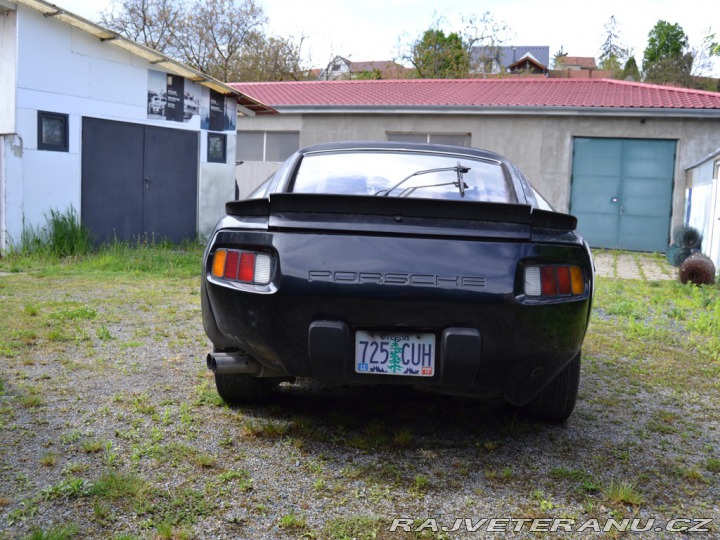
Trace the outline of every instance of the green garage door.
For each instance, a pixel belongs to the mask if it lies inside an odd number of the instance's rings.
[[[592,247],[661,252],[666,250],[669,241],[676,141],[664,140],[574,138],[574,145],[570,211],[578,218],[578,229]]]

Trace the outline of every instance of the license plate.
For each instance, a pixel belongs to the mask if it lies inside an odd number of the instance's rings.
[[[431,333],[388,333],[357,331],[355,343],[355,372],[366,374],[381,374],[411,376],[430,377],[434,375],[436,342],[435,335]]]

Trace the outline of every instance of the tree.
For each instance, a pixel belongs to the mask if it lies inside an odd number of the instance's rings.
[[[469,73],[470,65],[469,54],[464,45],[461,37],[456,33],[452,33],[446,36],[443,30],[436,29],[425,30],[421,39],[416,42],[412,49],[412,57],[411,61],[420,78],[439,79],[465,78]]]
[[[254,34],[249,40],[244,52],[239,58],[233,69],[233,81],[272,81],[299,80],[307,78],[309,71],[303,68],[304,63],[301,52],[304,36],[296,40],[292,37],[284,37],[266,36],[262,34]]]
[[[487,66],[495,60],[499,61],[500,46],[508,32],[508,26],[501,22],[495,21],[490,12],[486,11],[480,16],[463,17],[462,21],[465,26],[462,33],[464,43],[470,58],[470,72],[487,72]]]
[[[564,47],[561,45],[560,49],[555,53],[553,57],[552,68],[556,70],[562,69],[563,67],[564,60],[567,56],[567,52],[564,51]]]
[[[631,53],[624,66],[621,76],[622,80],[627,80],[639,82],[641,79],[640,72],[635,58]]]
[[[196,0],[184,17],[176,32],[179,48],[187,64],[224,82],[234,79],[233,67],[247,46],[261,31],[267,20],[262,9],[255,4],[253,0],[243,0],[240,4],[234,0]]]
[[[688,39],[682,28],[677,23],[671,24],[663,20],[659,20],[648,35],[648,45],[644,52],[643,69],[646,70],[655,62],[675,57],[681,57],[685,52],[688,46]]]
[[[111,9],[100,12],[100,23],[107,28],[132,40],[147,46],[160,52],[167,52],[174,53],[175,30],[179,20],[182,16],[182,8],[173,0],[113,0]]]
[[[613,77],[617,78],[622,76],[622,66],[629,55],[627,48],[620,44],[618,26],[614,14],[605,25],[605,39],[601,47],[599,58],[599,69],[606,70],[613,72]]]
[[[128,38],[146,45],[222,81],[256,80],[279,80],[302,77],[301,54],[302,38],[298,41],[290,37],[276,37],[267,35],[265,31],[267,20],[261,7],[255,4],[255,0],[196,0],[190,5],[177,0],[114,0],[112,9],[101,14],[101,21],[104,26]]]
[[[476,70],[481,71],[486,61],[497,57],[497,52],[507,27],[502,23],[495,22],[489,11],[480,16],[462,17],[463,28],[459,31],[447,33],[440,26],[446,22],[443,18],[436,19],[431,27],[406,47],[406,53],[400,53],[400,61],[411,64],[415,69],[416,76],[420,78],[461,78],[466,77]]]
[[[688,87],[692,85],[691,73],[694,59],[693,53],[687,52],[688,44],[688,39],[683,30],[677,23],[673,24],[659,20],[648,35],[648,45],[644,52],[643,67],[645,81],[660,84],[670,84]]]

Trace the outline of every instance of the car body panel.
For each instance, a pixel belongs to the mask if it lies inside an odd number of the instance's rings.
[[[509,204],[353,195],[284,193],[304,153],[320,153],[369,146],[371,143],[316,146],[291,157],[276,176],[268,180],[258,199],[229,203],[208,244],[204,259],[202,290],[204,326],[217,351],[241,349],[277,374],[348,384],[404,384],[446,392],[483,397],[501,396],[514,405],[525,405],[580,352],[590,315],[593,286],[593,265],[588,246],[574,230],[576,222],[572,216],[541,210],[526,179],[510,165],[505,165],[517,192],[518,203]],[[356,373],[354,359],[356,331],[432,333],[436,339],[436,371],[432,377]],[[525,265],[540,264],[578,265],[583,272],[583,292],[567,297],[533,299],[523,291]],[[212,255],[219,249],[248,249],[268,255],[272,262],[270,282],[262,285],[241,283],[211,275]],[[457,151],[455,147],[412,145],[412,152]],[[504,158],[482,151],[462,149],[466,153],[506,164]],[[374,143],[370,146],[398,151],[409,145]]]

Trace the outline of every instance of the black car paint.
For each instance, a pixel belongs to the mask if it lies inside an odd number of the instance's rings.
[[[578,354],[590,316],[593,285],[592,259],[583,239],[574,232],[575,222],[571,216],[538,210],[523,176],[508,164],[519,197],[527,204],[514,205],[328,195],[272,194],[263,199],[230,203],[206,251],[202,290],[204,326],[217,351],[240,348],[277,373],[347,384],[408,384],[443,391],[488,397],[500,395],[515,406],[527,403]],[[437,346],[437,373],[427,378],[361,374],[354,371],[354,332],[362,329],[435,333]],[[209,276],[212,253],[219,247],[252,249],[272,254],[274,262],[271,283],[266,286],[231,284]],[[537,262],[580,265],[585,275],[585,293],[571,298],[529,299],[523,293],[523,266]],[[268,193],[290,185],[293,171],[302,157],[299,153],[268,184]],[[469,153],[503,159],[492,154],[467,149]],[[308,151],[331,151],[332,145],[317,147]]]

